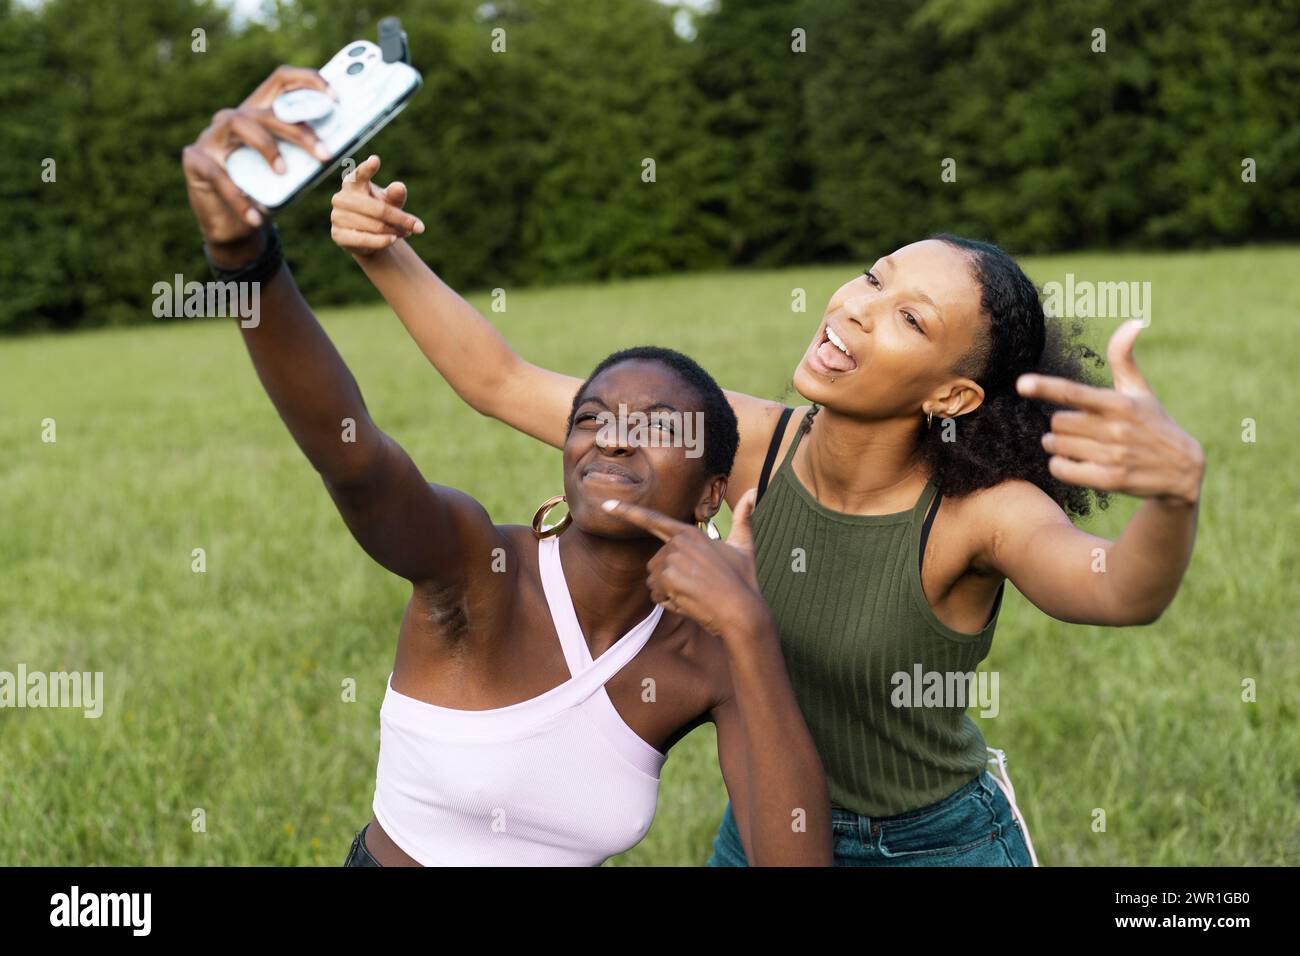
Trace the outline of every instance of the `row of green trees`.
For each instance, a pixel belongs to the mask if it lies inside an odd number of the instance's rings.
[[[979,235],[1020,252],[1086,247],[1179,246],[1289,238],[1300,214],[1300,1],[1234,4],[1217,0],[1081,0],[1043,4],[1009,0],[724,0],[695,18],[692,40],[673,30],[675,8],[652,0],[425,0],[413,3],[317,0],[278,3],[271,19],[234,23],[227,5],[197,0],[0,0],[0,140],[7,161],[0,179],[0,332],[153,321],[151,286],[176,274],[205,275],[177,157],[217,108],[237,102],[278,62],[318,65],[351,38],[373,37],[380,16],[400,14],[427,85],[404,114],[372,143],[386,165],[380,179],[402,178],[429,229],[417,248],[453,286],[476,287],[871,256],[938,230]],[[281,217],[298,277],[319,305],[366,297],[370,288],[328,239],[329,188],[321,186]]]

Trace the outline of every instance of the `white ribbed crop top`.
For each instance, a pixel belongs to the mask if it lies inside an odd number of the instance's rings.
[[[380,749],[373,811],[382,828],[403,851],[423,865],[596,865],[638,843],[649,829],[656,809],[660,770],[666,758],[632,730],[619,715],[603,685],[639,653],[658,625],[663,609],[659,605],[594,662],[580,628],[560,561],[558,536],[539,540],[539,567],[546,599],[571,678],[537,697],[506,707],[477,711],[444,708],[397,693],[389,682],[381,709]]]

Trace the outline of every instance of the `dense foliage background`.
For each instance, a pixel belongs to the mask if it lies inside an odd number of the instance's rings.
[[[1300,2],[1073,0],[1069,4],[994,0],[724,0],[695,18],[692,40],[673,31],[674,8],[651,0],[387,0],[305,0],[267,4],[267,16],[233,22],[226,6],[196,0],[0,0],[0,139],[7,161],[0,182],[0,331],[151,322],[154,282],[206,276],[177,158],[217,108],[238,102],[279,62],[318,66],[349,39],[374,36],[381,15],[400,14],[427,87],[372,145],[430,228],[416,247],[449,283],[475,288],[746,265],[767,266],[868,256],[940,229],[978,235],[1020,252],[1091,248],[1199,246],[1292,237],[1300,209]],[[323,185],[282,217],[295,270],[317,306],[374,295],[327,234],[329,189]],[[656,161],[656,182],[641,181],[645,158]],[[1254,159],[1257,182],[1242,182],[1245,159]],[[191,49],[194,29],[205,30],[206,52]],[[806,52],[792,52],[793,30],[804,30]],[[506,51],[490,48],[496,28],[506,30]],[[955,160],[955,182],[940,178],[947,158]],[[55,182],[42,181],[47,158],[55,161]]]

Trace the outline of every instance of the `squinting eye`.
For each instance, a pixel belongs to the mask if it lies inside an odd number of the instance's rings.
[[[865,270],[864,275],[870,284],[877,288],[880,288],[880,281],[871,270]]]
[[[914,316],[914,315],[908,312],[904,312],[902,313],[908,322],[915,328],[923,333],[923,331],[918,321]]]

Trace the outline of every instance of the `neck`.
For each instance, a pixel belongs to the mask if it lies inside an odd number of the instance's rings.
[[[914,418],[862,422],[821,406],[810,430],[801,442],[802,468],[797,457],[794,464],[820,503],[831,509],[852,514],[882,514],[902,510],[914,501],[928,475],[917,455],[917,424]]]
[[[646,564],[663,545],[657,538],[633,539],[615,539],[593,536],[572,525],[560,536],[560,553],[570,594],[579,624],[593,658],[598,657],[636,624],[650,614],[654,606],[647,584]]]

